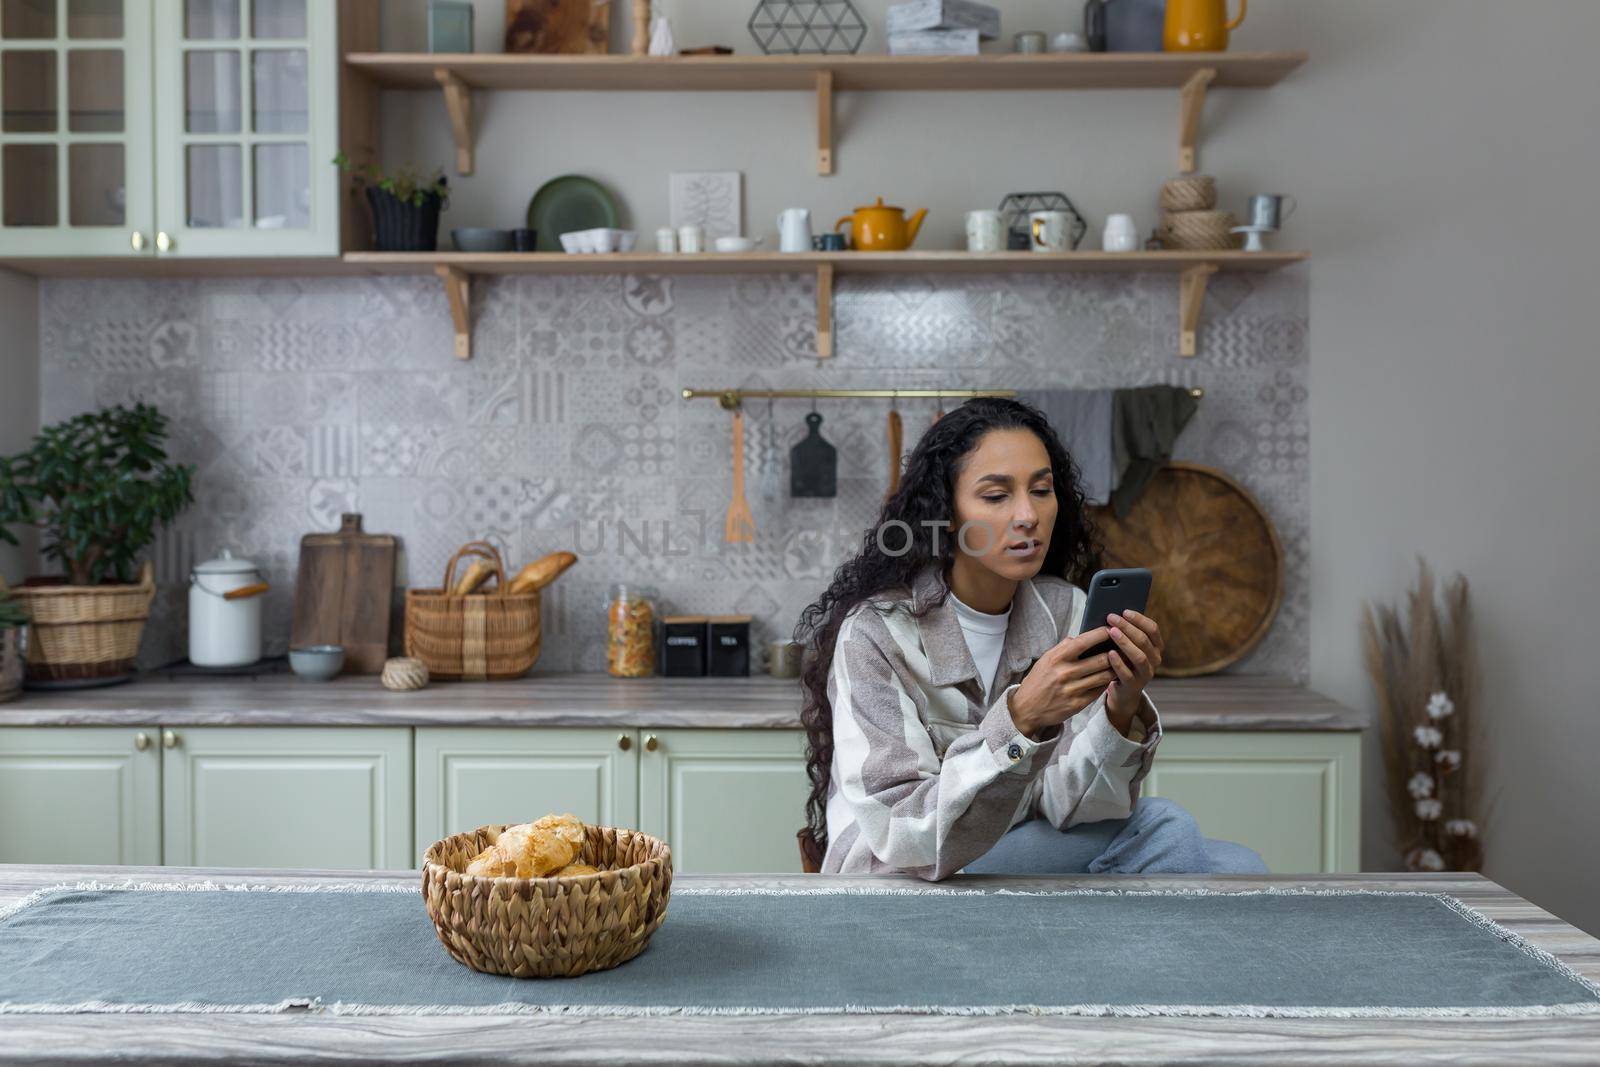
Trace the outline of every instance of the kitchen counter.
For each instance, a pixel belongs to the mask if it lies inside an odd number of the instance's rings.
[[[1091,1063],[1405,1064],[1428,1060],[1465,1063],[1592,1063],[1600,1041],[1600,1019],[1589,1017],[1369,1018],[1206,1018],[863,1014],[618,1016],[331,1016],[307,1014],[109,1014],[9,1015],[0,1026],[7,1064],[216,1062],[255,1063],[705,1064],[746,1065],[785,1063],[874,1065]],[[955,876],[941,886],[1035,887],[1253,889],[1261,886],[1424,891],[1448,893],[1530,940],[1590,979],[1600,978],[1600,942],[1477,874],[1371,874],[1305,877],[1076,876],[1072,877]],[[40,888],[86,880],[270,884],[366,880],[415,887],[418,872],[328,872],[116,867],[0,866],[0,909]],[[817,876],[676,876],[676,885],[772,887],[805,883]],[[928,885],[908,876],[829,876],[837,880]]]
[[[28,690],[18,701],[0,705],[0,726],[112,725],[116,726],[291,725],[350,726],[565,726],[652,728],[799,728],[799,681],[757,676],[746,678],[672,678],[616,679],[605,673],[538,673],[517,681],[438,683],[416,692],[396,693],[382,688],[376,676],[345,676],[328,683],[308,682],[283,674],[243,678],[174,678],[156,674],[114,687],[60,691]],[[1157,679],[1150,688],[1168,731],[1359,731],[1366,726],[1366,715],[1276,676],[1220,675],[1193,679]]]

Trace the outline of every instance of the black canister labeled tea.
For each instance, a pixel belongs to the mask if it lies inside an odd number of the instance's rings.
[[[713,676],[734,677],[748,676],[750,665],[750,626],[751,616],[747,615],[709,616],[708,673]]]

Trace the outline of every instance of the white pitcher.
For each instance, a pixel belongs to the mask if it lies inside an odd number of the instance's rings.
[[[783,211],[777,218],[780,238],[779,246],[781,252],[788,253],[808,252],[812,250],[812,239],[809,210],[802,208],[791,208]]]

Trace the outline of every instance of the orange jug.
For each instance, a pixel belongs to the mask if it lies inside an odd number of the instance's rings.
[[[1224,51],[1228,48],[1229,32],[1237,28],[1245,18],[1247,0],[1240,0],[1239,15],[1231,21],[1227,19],[1226,0],[1167,0],[1163,40],[1164,50],[1177,52]]]

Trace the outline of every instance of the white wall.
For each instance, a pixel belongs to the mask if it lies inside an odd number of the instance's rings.
[[[1585,844],[1600,809],[1600,713],[1594,708],[1589,608],[1600,596],[1599,420],[1600,358],[1594,337],[1600,241],[1600,70],[1591,51],[1600,34],[1600,5],[1580,0],[1282,0],[1254,5],[1234,49],[1308,48],[1312,61],[1272,92],[1216,92],[1209,107],[1201,168],[1217,175],[1228,208],[1257,191],[1293,192],[1302,204],[1282,243],[1312,249],[1313,686],[1358,708],[1373,706],[1356,639],[1361,600],[1402,597],[1420,551],[1442,574],[1462,570],[1475,585],[1482,642],[1491,793],[1499,790],[1497,818],[1487,829],[1486,874],[1565,917],[1600,933],[1600,856]],[[838,175],[815,177],[811,101],[802,94],[480,94],[479,176],[458,181],[446,225],[516,225],[532,192],[550,176],[576,170],[612,184],[644,231],[664,222],[671,169],[743,170],[749,232],[772,234],[777,210],[797,203],[825,221],[874,196],[933,209],[919,248],[958,245],[961,213],[1018,188],[1064,188],[1098,226],[1109,211],[1132,210],[1145,230],[1155,223],[1154,193],[1175,166],[1176,93],[893,94],[840,98]],[[439,94],[393,94],[386,108],[386,157],[432,163],[453,158]],[[751,51],[744,25],[755,0],[680,0],[670,5],[681,44],[723,43]],[[1004,1],[1005,30],[1070,28],[1077,21],[1075,0]],[[1376,748],[1369,751],[1368,866],[1391,868]],[[422,0],[387,0],[386,48],[421,48]],[[501,3],[478,0],[478,48],[497,49]],[[880,26],[886,0],[856,0],[871,25]]]
[[[10,455],[24,448],[38,428],[40,395],[39,384],[38,290],[34,279],[0,269],[0,455]],[[23,540],[20,548],[0,543],[0,574],[9,582],[18,583],[36,569],[35,541],[30,532],[14,530]]]

